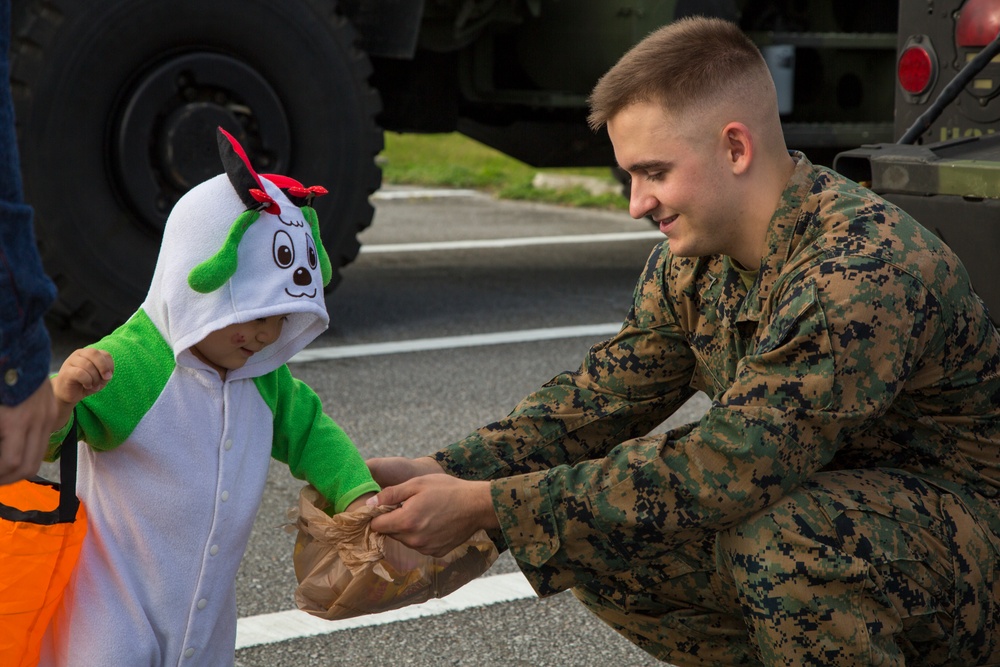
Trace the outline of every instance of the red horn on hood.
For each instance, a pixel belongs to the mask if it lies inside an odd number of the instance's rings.
[[[280,208],[276,202],[266,194],[260,177],[253,168],[245,151],[238,141],[222,127],[218,127],[218,142],[220,155],[227,175],[237,194],[248,209],[262,209],[269,213],[276,214],[280,212]]]

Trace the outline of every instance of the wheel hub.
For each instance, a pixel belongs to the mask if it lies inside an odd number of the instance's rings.
[[[236,137],[245,148],[257,167],[279,173],[287,169],[289,159],[290,131],[282,102],[266,80],[251,67],[231,57],[212,53],[192,53],[170,59],[146,73],[130,91],[114,131],[115,147],[112,153],[120,193],[143,224],[161,235],[165,220],[176,201],[192,187],[223,171],[217,148],[216,128],[221,126]]]
[[[173,189],[185,191],[220,172],[219,168],[205,152],[205,136],[211,136],[219,126],[226,128],[240,127],[238,118],[224,107],[206,102],[199,102],[183,105],[168,116],[159,137],[158,149],[154,154],[155,162],[162,167],[162,175]],[[214,162],[219,163],[216,153]]]

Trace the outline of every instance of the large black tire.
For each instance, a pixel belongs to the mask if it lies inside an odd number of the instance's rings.
[[[215,127],[221,124],[242,142],[259,172],[288,174],[308,185],[324,185],[331,193],[316,200],[323,241],[335,270],[353,260],[359,251],[357,233],[369,225],[374,212],[367,198],[381,184],[381,172],[373,160],[384,144],[375,116],[381,110],[378,94],[367,82],[372,69],[368,57],[355,47],[355,29],[336,12],[334,0],[36,0],[15,11],[12,80],[27,201],[35,207],[37,235],[45,266],[60,290],[52,319],[89,335],[103,335],[129,317],[144,298],[153,271],[166,216],[178,198],[192,186],[223,171],[216,148]],[[336,270],[330,288],[340,280]]]

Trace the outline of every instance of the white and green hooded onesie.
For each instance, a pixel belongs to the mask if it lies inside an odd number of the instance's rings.
[[[74,577],[43,645],[42,666],[232,665],[236,628],[235,578],[262,497],[271,456],[289,465],[292,474],[313,484],[340,511],[361,494],[379,490],[351,441],[323,410],[316,393],[291,376],[285,362],[326,328],[328,319],[322,292],[331,270],[319,239],[315,212],[307,203],[321,188],[306,188],[286,177],[255,174],[236,140],[220,131],[220,149],[227,172],[198,185],[178,201],[167,220],[160,254],[146,301],[128,322],[94,346],[108,351],[115,361],[114,376],[105,389],[81,402],[76,410],[80,441],[78,493],[88,512],[88,532]],[[189,350],[210,333],[231,324],[275,315],[289,315],[279,339],[223,379]]]

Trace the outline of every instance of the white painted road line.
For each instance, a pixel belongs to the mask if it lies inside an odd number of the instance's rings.
[[[371,195],[371,199],[376,200],[416,199],[454,197],[466,197],[487,196],[477,191],[469,189],[416,188],[406,188],[408,189],[390,190],[381,190],[377,191]]]
[[[520,571],[507,574],[479,577],[446,597],[392,611],[336,621],[327,621],[298,610],[291,610],[237,619],[236,650],[255,646],[332,633],[353,628],[368,627],[444,614],[473,608],[535,597],[535,593]]]
[[[360,254],[418,252],[449,250],[500,248],[521,247],[525,246],[615,242],[657,239],[662,241],[665,237],[658,231],[598,233],[594,234],[528,237],[432,242],[425,242],[361,245]]]
[[[393,354],[504,344],[520,343],[570,338],[585,337],[605,338],[618,333],[622,323],[601,324],[537,329],[433,338],[416,339],[393,342],[309,348],[301,351],[292,357],[287,363],[300,363]]]

